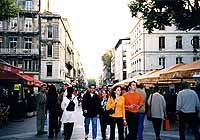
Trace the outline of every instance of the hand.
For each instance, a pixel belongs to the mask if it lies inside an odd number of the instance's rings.
[[[164,118],[167,119],[167,114],[168,113],[164,112]]]
[[[200,113],[199,111],[197,115],[198,119],[200,119]]]
[[[123,125],[126,126],[127,124],[126,120],[124,120]]]
[[[179,114],[180,113],[176,112],[176,117],[178,121],[179,119]]]
[[[87,113],[87,110],[82,111],[85,113]]]

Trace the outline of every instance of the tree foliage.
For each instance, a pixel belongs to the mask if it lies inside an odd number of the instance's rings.
[[[150,34],[154,29],[159,29],[163,26],[171,26],[172,24],[176,25],[177,28],[181,30],[185,30],[189,29],[189,30],[195,27],[199,27],[200,23],[200,8],[199,6],[200,0],[135,0],[131,1],[129,5],[128,5],[132,15],[132,17],[138,17],[144,19],[144,28],[148,30]]]
[[[89,85],[93,84],[96,85],[96,80],[94,79],[88,79],[87,82],[88,80],[88,85]]]
[[[108,69],[111,69],[111,64],[112,52],[113,51],[109,50],[105,52],[101,58],[102,58],[103,66],[104,66]]]
[[[7,20],[11,17],[16,17],[20,10],[16,5],[15,2],[15,0],[0,0],[0,20]]]

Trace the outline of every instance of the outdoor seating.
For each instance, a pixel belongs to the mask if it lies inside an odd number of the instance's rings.
[[[10,107],[9,106],[5,106],[1,104],[0,109],[0,128],[6,124],[8,120],[9,110]]]

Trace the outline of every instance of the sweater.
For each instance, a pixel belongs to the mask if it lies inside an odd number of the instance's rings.
[[[116,111],[114,113],[109,116],[118,118],[122,117],[125,121],[126,118],[125,117],[124,99],[124,97],[122,96],[119,97],[119,99],[115,105],[115,103],[114,99],[110,96],[108,99],[107,105],[106,106],[106,110],[112,109]]]

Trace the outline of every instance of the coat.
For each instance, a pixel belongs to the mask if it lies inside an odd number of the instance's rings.
[[[100,100],[97,94],[95,93],[94,93],[92,98],[91,93],[88,92],[84,94],[82,102],[82,110],[84,110],[82,111],[87,110],[87,113],[85,113],[83,112],[83,116],[88,117],[96,117],[98,113],[99,115],[100,111],[100,108],[101,110],[100,105]]]
[[[63,113],[61,118],[61,122],[64,123],[69,123],[76,122],[77,118],[76,119],[77,114],[76,116],[76,112],[78,105],[78,101],[76,96],[72,95],[72,98],[75,104],[75,111],[67,111],[66,109],[70,101],[70,99],[69,99],[65,96],[64,95],[63,100],[61,104],[61,109],[62,107]]]

